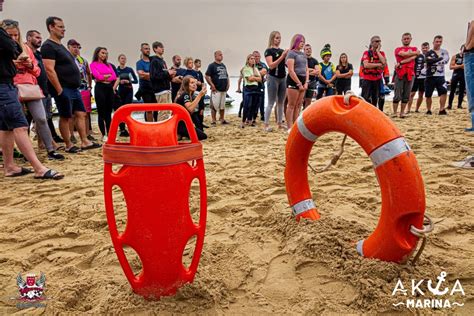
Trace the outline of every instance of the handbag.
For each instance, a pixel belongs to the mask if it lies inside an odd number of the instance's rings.
[[[20,102],[25,102],[43,99],[45,97],[39,85],[29,84],[17,84],[16,86],[18,90],[18,94],[19,96]]]

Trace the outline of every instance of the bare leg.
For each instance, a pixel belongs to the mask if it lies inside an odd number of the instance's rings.
[[[427,111],[431,111],[432,103],[432,97],[427,97],[426,100]]]
[[[72,118],[68,118],[60,117],[59,122],[59,127],[60,133],[65,143],[66,150],[72,147],[73,145],[70,139],[70,121],[72,121]]]
[[[219,112],[219,119],[222,123],[224,121],[224,117],[225,109],[221,109]]]
[[[447,94],[443,94],[445,95],[440,96],[440,107],[439,111],[441,111],[445,110],[445,107],[447,99]]]
[[[405,117],[405,111],[407,104],[408,103],[401,103],[400,114],[398,115],[402,118]]]
[[[392,105],[392,112],[393,110],[392,114],[393,116],[397,116],[398,112],[398,103],[400,102],[396,102],[394,101]]]
[[[294,114],[297,104],[299,97],[299,91],[295,89],[287,89],[288,103],[286,111],[286,118],[288,129],[291,129],[294,122]]]
[[[216,111],[211,105],[211,115],[212,123],[215,123],[216,121]]]
[[[293,116],[293,122],[297,122],[296,121],[300,113],[303,103],[305,92],[306,91],[301,91],[303,92],[300,92],[296,105]]]
[[[80,136],[81,140],[81,146],[84,147],[92,145],[92,143],[87,139],[86,124],[86,112],[82,112],[79,111],[75,112],[75,116],[76,126]]]
[[[418,93],[418,97],[416,105],[416,107],[415,111],[418,112],[420,107],[421,107],[422,101],[423,103],[424,92],[420,91]]]
[[[414,99],[414,97],[416,93],[417,92],[410,92],[410,96],[409,101],[407,105],[407,112],[410,112],[411,111],[411,107]]]

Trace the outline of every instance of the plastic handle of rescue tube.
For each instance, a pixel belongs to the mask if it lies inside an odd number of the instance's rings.
[[[179,253],[180,259],[188,241],[192,236],[196,236],[196,242],[192,262],[187,270],[180,260],[179,267],[174,268],[180,271],[175,281],[168,281],[166,288],[159,289],[152,285],[145,289],[142,287],[145,283],[149,284],[151,280],[147,280],[147,271],[144,264],[140,274],[135,276],[126,257],[123,247],[128,246],[134,249],[143,264],[144,260],[131,239],[129,229],[129,219],[127,215],[127,225],[123,233],[119,234],[116,224],[112,193],[113,186],[118,186],[125,193],[124,188],[129,187],[128,179],[123,177],[131,167],[124,166],[117,174],[112,171],[112,163],[104,163],[104,192],[107,218],[114,247],[119,261],[128,280],[135,292],[146,297],[157,297],[174,294],[181,285],[187,282],[192,282],[199,262],[203,246],[207,212],[207,191],[203,158],[194,159],[195,165],[190,166],[187,162],[182,162],[175,166],[167,167],[172,168],[182,168],[178,170],[190,170],[185,178],[185,187],[189,197],[189,189],[193,180],[198,178],[200,189],[200,199],[199,224],[194,223],[189,212],[184,216],[181,234],[182,239],[174,249],[175,254]],[[165,146],[184,146],[177,143],[176,132],[177,125],[181,120],[185,123],[192,143],[200,144],[195,131],[190,115],[186,109],[179,105],[173,104],[134,104],[121,107],[114,115],[107,144],[116,144],[115,140],[119,123],[124,122],[129,124],[130,143],[132,147],[143,140],[139,137],[133,137],[136,132],[132,126],[138,127],[142,131],[152,131],[156,133],[156,129],[166,129],[168,138],[159,133],[160,137],[151,139],[152,146],[159,147],[164,139],[166,142]],[[158,123],[145,123],[136,121],[131,117],[132,113],[140,111],[172,111],[171,119]],[[125,197],[128,210],[130,201]]]

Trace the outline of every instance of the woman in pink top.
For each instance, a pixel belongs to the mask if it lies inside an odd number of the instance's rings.
[[[23,48],[23,53],[14,62],[17,70],[17,74],[14,78],[14,84],[17,85],[21,84],[38,85],[37,78],[41,73],[41,70],[35,57],[32,50],[26,45],[21,42],[21,35],[19,27],[17,24],[12,24],[5,27],[5,31],[9,34],[11,38],[19,44]],[[38,136],[44,144],[47,150],[48,158],[52,160],[64,160],[64,156],[55,151],[57,145],[53,140],[47,121],[45,110],[43,104],[42,99],[25,102],[24,103],[36,124],[36,128]]]
[[[91,72],[95,82],[94,94],[98,115],[98,125],[103,137],[103,141],[106,142],[111,122],[111,116],[113,108],[115,95],[114,95],[118,82],[116,73],[113,66],[108,61],[108,52],[106,48],[102,47],[98,47],[94,52],[93,61],[90,65]]]

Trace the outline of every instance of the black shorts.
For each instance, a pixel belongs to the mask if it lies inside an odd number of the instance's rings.
[[[441,96],[447,94],[447,84],[444,77],[441,77],[438,76],[434,77],[427,77],[425,80],[425,96],[429,98],[432,97],[434,90],[436,89],[438,96]]]
[[[318,81],[316,79],[312,81],[309,81],[308,84],[308,88],[305,93],[305,98],[310,99],[312,99],[315,93],[316,91],[317,93],[317,85]]]
[[[67,118],[71,118],[74,112],[86,112],[80,91],[77,89],[67,88],[63,88],[63,92],[58,96],[54,97],[57,106],[58,112],[60,117]]]
[[[425,91],[425,78],[415,78],[411,91],[412,92],[416,92],[418,91],[422,93]]]
[[[290,75],[288,75],[286,80],[287,86],[287,88],[294,89],[299,89],[296,82],[292,79]],[[306,81],[306,76],[298,76],[298,78],[302,85],[304,85]]]
[[[25,116],[21,103],[19,102],[17,89],[14,85],[8,84],[0,84],[0,131],[11,131],[17,128],[28,127],[28,123]]]

